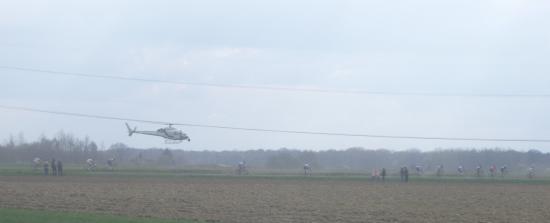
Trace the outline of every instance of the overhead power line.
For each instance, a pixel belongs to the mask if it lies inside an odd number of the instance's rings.
[[[174,125],[194,127],[210,128],[232,130],[242,131],[265,132],[277,133],[294,134],[316,135],[333,136],[355,137],[378,138],[400,139],[423,140],[463,141],[475,141],[498,142],[550,142],[550,139],[518,139],[496,138],[479,138],[457,137],[438,137],[416,136],[381,135],[369,134],[348,133],[336,132],[306,131],[256,128],[237,127],[231,126],[184,123],[160,121],[138,119],[90,114],[67,112],[39,109],[26,107],[0,105],[0,109],[21,111],[42,113],[58,115],[88,118],[110,120],[125,121],[145,123],[166,125],[170,124]]]
[[[86,73],[70,72],[59,71],[10,66],[4,66],[0,65],[0,69],[21,71],[30,72],[36,74],[78,77],[100,79],[106,79],[127,81],[142,82],[166,84],[205,87],[228,88],[237,89],[260,90],[278,91],[297,92],[324,93],[349,94],[374,95],[395,96],[418,96],[441,97],[483,97],[506,98],[512,97],[525,98],[545,98],[550,97],[550,94],[494,94],[472,93],[460,93],[426,92],[402,92],[380,91],[356,90],[316,88],[281,87],[277,86],[246,85],[234,84],[225,84],[201,82],[189,82],[166,80],[147,78],[139,78]]]

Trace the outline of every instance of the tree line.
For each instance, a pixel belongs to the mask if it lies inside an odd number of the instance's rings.
[[[275,150],[258,149],[254,150],[211,151],[207,150],[199,151],[173,150],[162,148],[131,148],[121,143],[116,143],[106,148],[87,137],[79,138],[64,132],[60,132],[51,138],[42,136],[37,140],[28,143],[21,134],[17,137],[11,136],[0,146],[0,163],[30,163],[36,157],[46,160],[55,158],[66,163],[83,164],[85,160],[90,158],[102,163],[111,158],[115,158],[117,165],[141,165],[175,167],[194,166],[209,166],[228,167],[235,166],[239,162],[244,161],[252,168],[275,169],[300,169],[306,162],[314,169],[320,170],[345,171],[368,171],[375,168],[398,169],[404,165],[412,169],[417,166],[421,166],[426,171],[434,171],[438,166],[443,165],[447,171],[453,172],[460,165],[468,171],[480,165],[487,169],[491,164],[499,167],[505,165],[511,170],[523,171],[530,167],[541,169],[550,168],[550,153],[544,153],[538,150],[520,151],[499,148],[473,149],[456,148],[448,149],[440,149],[424,152],[417,149],[412,149],[404,151],[392,151],[384,149],[366,149],[358,147],[336,150],[313,151],[283,148]]]

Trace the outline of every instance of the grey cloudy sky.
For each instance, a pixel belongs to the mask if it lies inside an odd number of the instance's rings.
[[[374,91],[484,94],[550,94],[550,2],[527,0],[447,1],[174,1],[24,1],[1,1],[0,7],[0,65],[63,71],[192,82],[339,89],[360,89]],[[142,119],[260,128],[394,135],[499,138],[550,138],[550,98],[429,97],[289,92],[217,88],[52,76],[28,72],[0,69],[0,105],[6,105]],[[504,147],[524,150],[534,148],[550,152],[550,143],[460,142],[336,137],[245,132],[189,127],[181,127],[192,138],[192,142],[166,146],[161,138],[145,136],[128,137],[123,122],[99,120],[0,110],[0,136],[4,138],[22,131],[30,141],[42,134],[50,136],[61,130],[109,144],[119,142],[138,147],[163,147],[198,150],[277,148],[284,147],[307,149],[342,149],[353,146],[399,150],[413,148],[428,150],[440,147]],[[157,125],[132,123],[140,129],[157,129]]]

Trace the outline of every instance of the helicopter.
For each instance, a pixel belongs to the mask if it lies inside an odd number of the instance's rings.
[[[129,136],[132,136],[134,133],[139,134],[158,136],[162,137],[166,139],[166,143],[180,143],[185,140],[190,141],[190,138],[184,133],[182,131],[172,127],[172,124],[168,124],[168,127],[157,129],[159,130],[153,131],[137,131],[137,127],[131,128],[128,123],[125,123],[128,130]]]

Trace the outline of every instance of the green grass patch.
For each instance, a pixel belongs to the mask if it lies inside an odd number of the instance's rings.
[[[58,212],[37,210],[15,209],[6,209],[0,208],[0,222],[5,223],[76,223],[74,222],[83,223],[197,223],[197,221],[183,220],[172,220],[152,218],[135,218],[120,216],[85,213],[78,213]]]
[[[219,169],[221,168],[207,169],[182,167],[176,168],[163,168],[142,166],[134,167],[119,167],[112,171],[103,168],[99,168],[94,171],[88,171],[82,166],[69,164],[64,167],[64,174],[68,176],[86,176],[107,177],[124,178],[179,179],[198,178],[221,179],[233,179],[237,178],[245,180],[248,179],[252,180],[256,179],[271,180],[336,180],[359,181],[371,181],[370,173],[353,171],[347,172],[314,172],[312,176],[303,176],[302,171],[286,172],[282,172],[279,170],[260,170],[256,172],[252,171],[250,175],[237,176],[232,168]],[[438,177],[431,175],[420,176],[412,175],[409,178],[411,182],[455,183],[509,183],[532,184],[550,184],[550,178],[546,177],[537,177],[534,179],[528,179],[520,176],[492,177],[486,176],[482,177],[449,175]],[[34,170],[28,165],[13,164],[9,165],[4,164],[0,166],[0,176],[38,176],[42,175],[42,169]],[[387,177],[387,181],[392,182],[399,182],[399,175],[392,174]]]

